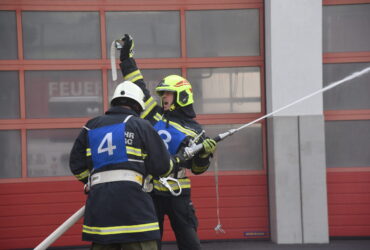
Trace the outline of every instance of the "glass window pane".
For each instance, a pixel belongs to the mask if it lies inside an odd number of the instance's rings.
[[[37,11],[24,11],[22,14],[23,38],[24,54],[25,59],[94,59],[101,58],[100,18],[98,12],[57,12],[49,11],[45,12]]]
[[[358,5],[343,5],[323,6],[323,48],[324,52],[339,52],[370,51],[370,4],[362,4]]]
[[[213,171],[215,164],[218,164],[218,169],[226,171],[233,170],[263,170],[262,149],[262,128],[260,124],[255,124],[240,131],[236,134],[226,139],[217,145],[217,149],[211,162],[211,171]],[[239,128],[243,124],[236,124],[234,125],[205,125],[203,126],[206,132],[206,135],[212,138],[231,129]]]
[[[180,57],[181,53],[180,44],[180,17],[178,11],[163,11],[159,12],[106,12],[107,34],[107,51],[110,51],[110,46],[113,40],[119,39],[123,37],[125,33],[132,35],[134,39],[137,53],[135,55],[136,58],[155,58]]]
[[[102,104],[102,77],[100,71],[25,71],[26,118],[50,118],[73,117],[90,117],[102,114],[103,105]]]
[[[16,20],[16,16],[15,11],[0,11],[0,59],[5,60],[13,59],[17,59],[18,55],[17,50],[17,35]]]
[[[17,71],[0,71],[0,89],[1,87],[0,96],[0,119],[14,119],[19,118],[20,114],[19,107],[20,109],[19,102],[19,76]]]
[[[20,132],[15,130],[0,130],[0,142],[1,140],[0,149],[0,178],[17,178],[21,177],[21,141]]]
[[[370,166],[370,156],[369,152],[370,144],[370,120],[360,120],[358,121],[326,121],[325,124],[326,156],[326,164],[328,168],[337,167],[359,167]]]
[[[195,101],[194,107],[197,113],[205,114],[218,113],[252,113],[261,111],[260,71],[258,67],[242,67],[238,68],[210,68],[188,69],[188,79],[192,85]]]
[[[80,131],[80,129],[52,129],[48,130],[31,130],[27,131],[27,155],[28,177],[54,176],[68,176],[72,175],[69,166],[69,156],[74,142]]]
[[[216,10],[194,11],[186,11],[187,56],[192,57],[208,57],[231,56],[258,56],[260,51],[259,28],[259,14],[258,9],[244,9],[242,10]]]
[[[370,74],[366,74],[361,76],[336,87],[324,93],[324,110],[341,110],[364,109],[370,109],[370,100],[369,96],[370,90]],[[323,67],[323,75],[324,87],[345,77],[363,69],[370,66],[370,63],[348,63],[344,64],[325,64]]]
[[[181,75],[181,70],[179,69],[145,69],[141,70],[142,75],[143,74],[145,82],[147,85],[147,87],[154,98],[158,101],[159,99],[155,92],[155,88],[162,79],[167,76],[173,74]],[[108,87],[109,101],[113,95],[115,89],[117,85],[123,81],[118,80],[115,82],[113,82],[111,72],[110,70],[108,73],[109,77],[108,78]],[[118,75],[117,79],[123,79],[121,71],[117,71]]]

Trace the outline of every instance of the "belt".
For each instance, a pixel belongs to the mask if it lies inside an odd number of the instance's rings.
[[[91,187],[97,184],[120,181],[130,181],[138,183],[140,185],[142,185],[143,181],[143,175],[135,171],[131,170],[109,170],[111,171],[106,171],[98,173],[93,174],[90,179],[90,185]]]

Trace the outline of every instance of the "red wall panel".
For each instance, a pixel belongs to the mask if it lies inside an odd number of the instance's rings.
[[[84,205],[85,197],[82,191],[82,185],[77,181],[60,181],[58,182],[21,183],[0,184],[0,249],[23,248],[32,248],[36,246],[82,206]],[[219,176],[220,210],[221,221],[225,234],[215,233],[214,228],[217,224],[216,201],[215,181],[213,176],[192,176],[192,195],[199,222],[199,235],[202,240],[231,239],[258,238],[269,238],[267,190],[266,175],[247,175],[231,176]],[[51,246],[71,246],[88,245],[89,243],[81,241],[82,219]],[[166,220],[164,241],[174,241],[175,239],[168,222]],[[253,236],[244,236],[258,233]]]
[[[370,172],[328,172],[327,176],[328,188],[329,232],[330,236],[370,236]]]
[[[61,224],[80,208],[84,204],[85,196],[82,191],[82,184],[76,181],[63,181],[58,182],[20,183],[0,184],[0,249],[25,248],[31,248],[35,247]],[[75,225],[53,244],[53,246],[78,245],[82,245],[87,243],[81,241],[81,227],[82,220]]]
[[[220,233],[216,233],[214,229],[217,224],[216,197],[215,181],[213,176],[192,176],[192,200],[195,207],[199,222],[198,234],[202,240],[235,239],[258,238],[269,238],[268,204],[267,189],[267,179],[266,175],[241,175],[235,176],[229,175],[219,176],[219,195],[220,217],[222,228],[227,232],[224,234]],[[164,241],[172,241],[175,239],[171,231],[170,224],[166,220]],[[251,234],[257,233],[259,236],[245,236],[246,233]]]

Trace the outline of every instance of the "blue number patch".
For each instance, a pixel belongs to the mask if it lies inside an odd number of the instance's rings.
[[[171,155],[175,155],[176,154],[181,143],[185,138],[186,136],[184,133],[178,130],[174,127],[170,125],[167,127],[166,123],[162,121],[158,121],[154,126],[154,127],[157,132],[161,137],[165,144]]]
[[[89,142],[91,150],[93,164],[94,170],[110,164],[114,164],[128,161],[126,150],[124,132],[125,134],[125,123],[119,123],[121,124],[116,124],[102,127],[94,129],[88,131]]]

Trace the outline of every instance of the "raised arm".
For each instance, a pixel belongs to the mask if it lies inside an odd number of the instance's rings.
[[[134,51],[134,42],[133,38],[129,35],[125,34],[124,38],[122,38],[123,46],[120,52],[120,62],[121,60],[120,66],[124,80],[130,81],[136,84],[143,90],[145,97],[144,99],[145,103],[145,111],[142,113],[141,118],[145,118],[150,117],[155,115],[154,109],[159,105],[151,95],[149,91],[146,86],[143,76],[138,68],[134,58],[133,59]]]

